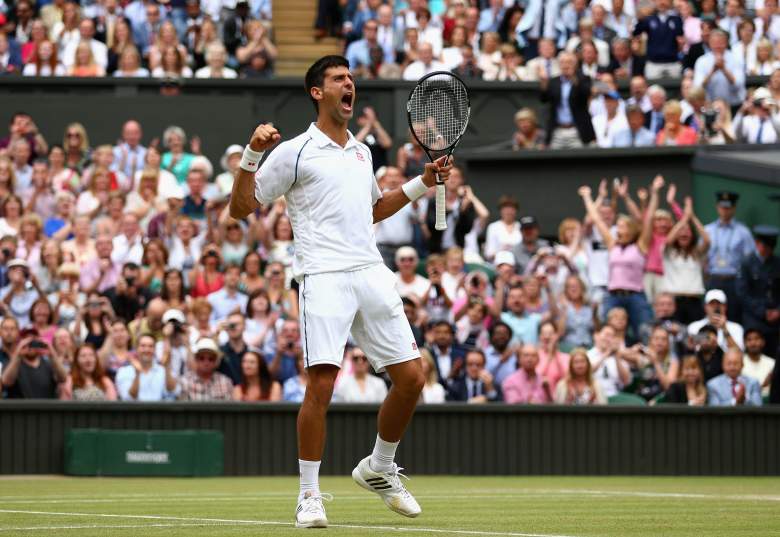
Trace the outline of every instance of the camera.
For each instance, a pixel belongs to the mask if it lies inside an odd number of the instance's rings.
[[[174,334],[180,334],[184,333],[184,328],[182,324],[178,321],[176,320],[172,320],[168,322],[172,325]]]
[[[3,248],[0,252],[2,252],[3,257],[6,259],[8,259],[12,257],[12,250],[9,248]]]
[[[475,275],[470,279],[470,285],[473,287],[479,287],[480,283],[480,279],[479,277]]]
[[[206,251],[203,255],[204,258],[212,257],[217,258],[219,257],[219,255],[216,251],[210,250],[208,251]]]
[[[236,323],[228,323],[225,327],[229,330],[233,330],[238,327],[238,324]]]
[[[37,339],[32,341],[29,345],[30,349],[37,349],[35,350],[43,349],[47,349],[47,345],[42,341]]]
[[[135,278],[133,277],[129,277],[125,278],[126,285],[129,287],[133,287],[135,283]]]
[[[715,135],[714,124],[718,117],[718,111],[713,108],[706,108],[702,110],[702,114],[704,118],[706,132],[710,135]]]

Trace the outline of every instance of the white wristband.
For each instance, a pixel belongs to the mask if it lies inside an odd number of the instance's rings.
[[[244,149],[241,160],[240,164],[240,168],[246,171],[253,173],[257,171],[260,162],[265,152],[258,152],[251,149],[248,144]]]
[[[427,193],[429,187],[425,185],[422,179],[422,176],[418,176],[413,179],[402,185],[402,189],[407,197],[413,202]]]

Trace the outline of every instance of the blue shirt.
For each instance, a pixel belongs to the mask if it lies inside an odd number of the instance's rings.
[[[525,313],[521,316],[517,316],[513,312],[508,311],[501,314],[501,320],[510,326],[514,335],[511,343],[536,344],[538,337],[538,330],[541,319],[541,315],[537,313]]]
[[[561,77],[561,101],[556,111],[557,115],[557,123],[570,125],[574,123],[572,112],[569,103],[569,99],[572,88],[572,84],[568,79]]]
[[[655,14],[638,21],[634,29],[633,36],[647,34],[647,60],[656,63],[672,63],[680,60],[680,54],[676,37],[683,36],[683,22],[679,16],[669,14],[663,15]]]
[[[708,83],[704,86],[704,81],[712,71],[715,60],[714,54],[710,51],[697,59],[694,68],[694,86],[704,87],[708,100],[723,99],[731,105],[737,105],[742,103],[746,94],[743,62],[737,55],[727,50],[724,54],[724,65],[734,78],[735,82],[731,83],[724,73],[720,70],[712,74]]]
[[[248,296],[240,291],[236,291],[234,295],[230,295],[227,289],[223,288],[208,295],[207,300],[212,307],[211,322],[217,322],[224,319],[237,310],[241,313],[245,313],[248,300]]]
[[[721,276],[737,276],[744,260],[755,252],[755,243],[749,230],[744,224],[733,220],[727,224],[719,220],[704,226],[712,241],[708,254],[709,274]]]
[[[655,145],[655,135],[648,129],[644,127],[640,127],[640,129],[634,133],[629,129],[624,129],[615,133],[612,140],[612,147],[649,147]]]
[[[708,399],[708,406],[734,406],[735,402],[732,379],[725,374],[721,374],[713,378],[707,383]],[[762,406],[761,390],[758,381],[752,378],[740,375],[736,380],[745,387],[745,406]]]
[[[351,43],[347,48],[345,56],[349,63],[350,70],[353,70],[361,66],[367,66],[371,64],[370,55],[370,48],[367,41],[364,38]]]
[[[288,380],[297,377],[298,373],[296,367],[296,361],[297,359],[295,355],[283,353],[281,357],[281,363],[279,371],[277,375],[277,379],[283,386],[286,389],[285,385]],[[270,366],[275,356],[275,353],[270,353],[265,356],[266,363]]]
[[[305,396],[306,386],[300,382],[297,375],[288,379],[283,385],[283,400],[290,402],[302,402]]]

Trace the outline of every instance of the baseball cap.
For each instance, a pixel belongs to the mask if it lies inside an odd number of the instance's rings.
[[[14,258],[8,262],[7,267],[8,269],[16,267],[24,268],[29,270],[29,264],[25,260],[18,258]]]
[[[193,350],[195,355],[201,352],[211,352],[218,356],[221,354],[217,345],[213,339],[209,338],[201,338],[196,344]]]
[[[401,259],[407,257],[412,257],[415,259],[420,259],[416,251],[413,247],[409,246],[402,246],[396,250],[395,259],[396,263]]]
[[[717,191],[716,194],[717,205],[725,208],[735,207],[739,198],[740,197],[738,193],[729,191]]]
[[[508,251],[500,251],[496,253],[494,260],[494,265],[497,267],[503,264],[507,264],[514,267],[516,265],[516,261],[514,256],[512,252]]]
[[[604,93],[604,97],[616,100],[620,100],[620,95],[617,91],[613,90],[611,90]]]
[[[726,295],[723,290],[717,289],[712,289],[706,293],[705,298],[705,304],[707,304],[714,301],[719,302],[725,304],[727,303],[727,299]]]
[[[526,229],[536,227],[538,227],[538,223],[535,217],[531,216],[525,216],[519,219],[521,229]]]
[[[171,321],[175,321],[182,324],[186,323],[186,319],[182,311],[173,308],[168,310],[163,314],[162,321],[163,323],[167,323]]]

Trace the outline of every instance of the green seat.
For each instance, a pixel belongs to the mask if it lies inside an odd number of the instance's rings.
[[[650,406],[667,403],[666,402],[666,394],[665,392],[661,392],[650,401]]]
[[[763,405],[767,405],[770,404],[770,396],[769,394],[762,396],[762,403]]]
[[[478,271],[483,272],[492,282],[495,277],[496,272],[494,268],[488,264],[484,263],[465,263],[464,270],[467,274],[473,271]],[[416,269],[416,273],[424,277],[427,277],[426,262],[428,258],[419,260]]]
[[[647,406],[646,401],[641,397],[630,393],[620,392],[615,395],[608,398],[608,404],[611,405]]]

